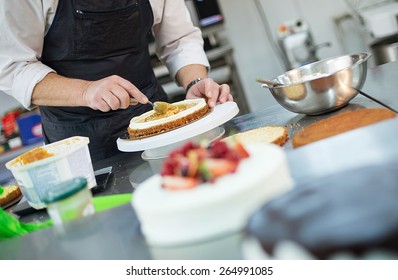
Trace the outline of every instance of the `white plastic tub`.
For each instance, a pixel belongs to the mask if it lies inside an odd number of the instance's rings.
[[[48,145],[42,146],[47,152],[54,155],[24,165],[21,160],[28,152],[6,163],[6,168],[12,172],[20,187],[23,194],[31,206],[36,209],[41,209],[47,207],[42,199],[47,191],[57,184],[76,177],[83,177],[87,179],[87,184],[88,188],[93,188],[96,184],[93,168],[88,147],[89,138],[76,136],[59,141]]]

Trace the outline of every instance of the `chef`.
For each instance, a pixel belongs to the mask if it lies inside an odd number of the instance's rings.
[[[217,102],[232,101],[229,86],[225,84],[219,85],[207,76],[209,64],[203,49],[203,40],[199,29],[193,26],[183,0],[31,0],[0,1],[0,20],[1,30],[0,51],[0,90],[12,96],[28,109],[39,106],[41,114],[44,140],[47,144],[72,136],[86,136],[90,138],[90,151],[93,162],[109,157],[117,153],[116,139],[125,131],[131,118],[151,109],[148,101],[167,100],[167,96],[157,80],[151,66],[148,46],[150,32],[154,36],[157,56],[166,66],[176,82],[187,90],[186,98],[206,98],[209,106],[214,107]],[[136,98],[140,104],[133,106],[128,106],[130,97]]]

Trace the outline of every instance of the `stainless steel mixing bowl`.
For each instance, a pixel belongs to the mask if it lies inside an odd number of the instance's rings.
[[[278,103],[286,109],[293,112],[310,115],[316,115],[325,113],[336,110],[343,107],[353,98],[358,94],[357,90],[362,88],[366,79],[367,69],[367,61],[370,56],[368,53],[358,53],[319,61],[291,70],[271,80],[280,85],[274,86],[263,84],[262,86],[269,89]]]

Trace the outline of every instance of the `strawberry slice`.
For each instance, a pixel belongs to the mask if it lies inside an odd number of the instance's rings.
[[[199,179],[190,177],[169,176],[163,176],[162,179],[162,187],[166,189],[173,190],[179,190],[190,189],[196,187],[199,183]]]
[[[249,153],[245,148],[241,142],[236,142],[235,144],[235,148],[237,152],[241,155],[242,158],[247,158],[251,155]]]
[[[205,179],[210,180],[223,175],[235,172],[237,168],[239,163],[238,161],[234,161],[223,159],[218,159],[210,158],[205,160],[204,160],[201,167],[202,174],[205,175]]]

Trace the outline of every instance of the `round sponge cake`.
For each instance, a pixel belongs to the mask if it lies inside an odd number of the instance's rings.
[[[291,189],[293,185],[284,151],[280,147],[270,144],[252,144],[245,146],[251,156],[240,162],[236,172],[222,176],[212,183],[204,183],[194,188],[177,191],[169,190],[161,187],[161,175],[155,175],[140,185],[134,193],[132,204],[141,223],[141,228],[149,244],[157,246],[167,246],[194,243],[241,230],[246,223],[249,216],[265,202]]]
[[[139,139],[159,134],[175,129],[188,124],[201,118],[207,114],[209,110],[209,108],[204,98],[200,98],[198,99],[191,99],[173,103],[169,105],[169,110],[165,113],[159,114],[153,110],[131,119],[128,131],[131,139]]]
[[[294,149],[323,139],[346,132],[350,130],[366,126],[388,119],[396,117],[395,113],[385,108],[368,108],[366,109],[361,109],[336,115],[314,123],[305,128],[294,136],[292,142]]]

